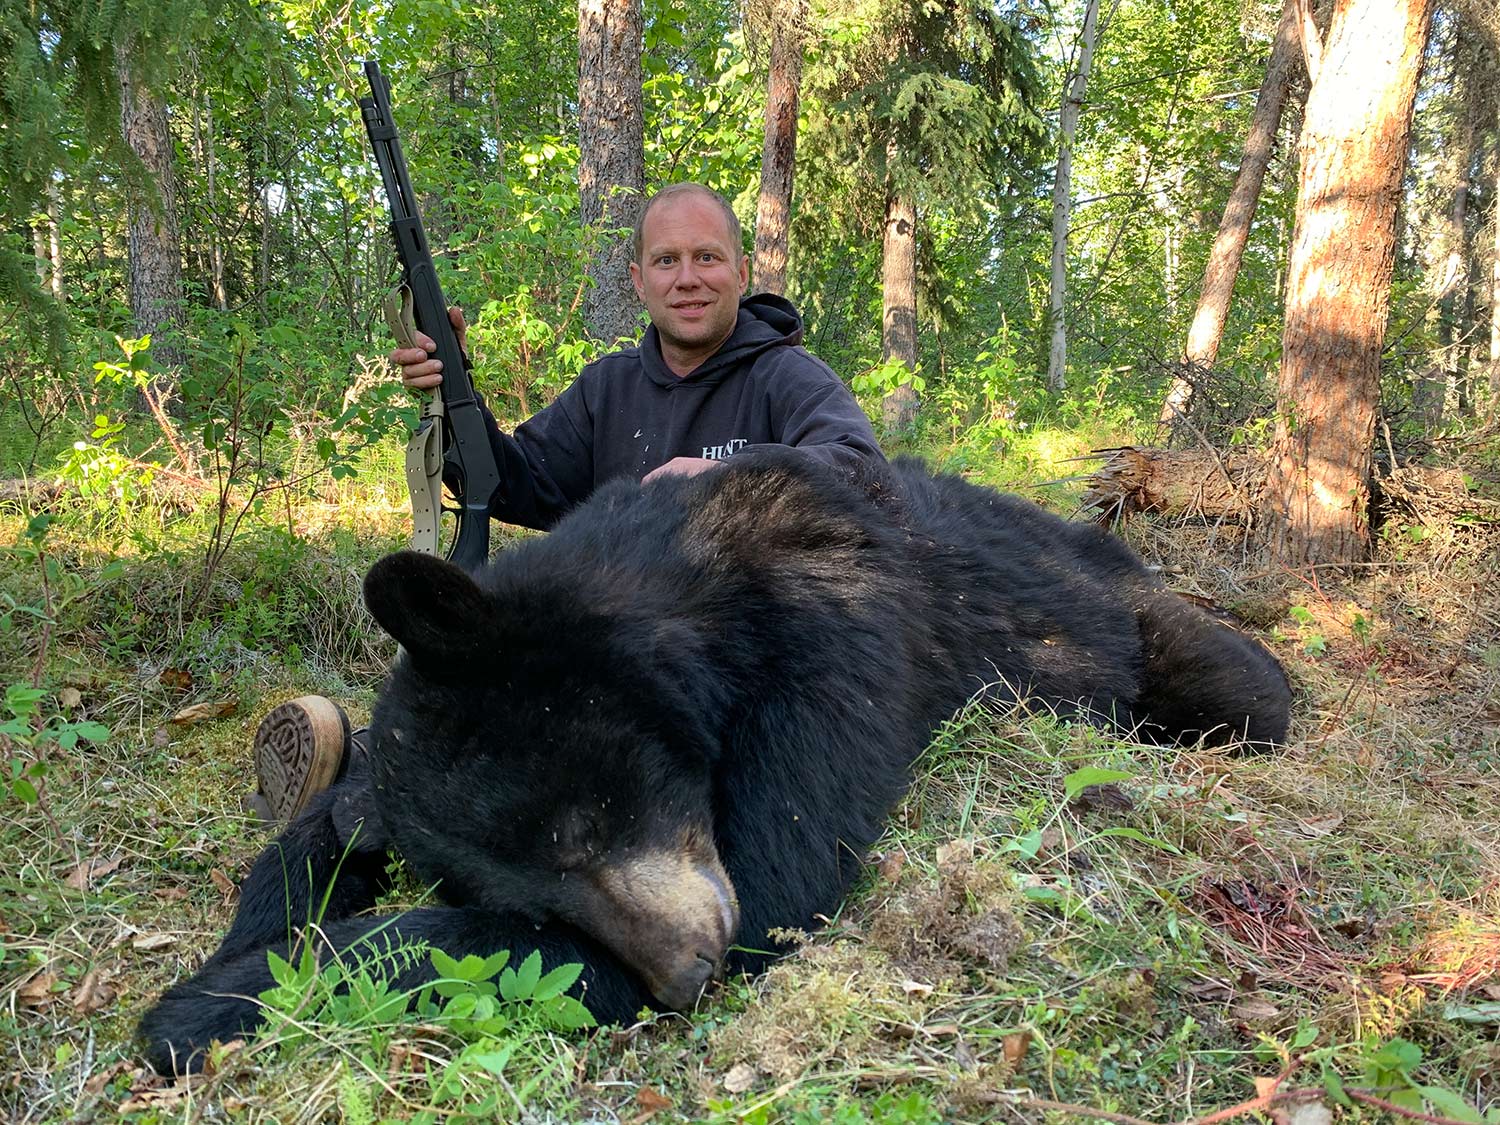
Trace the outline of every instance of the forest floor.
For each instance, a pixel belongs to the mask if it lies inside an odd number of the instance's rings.
[[[274,522],[245,530],[203,592],[201,545],[133,517],[59,518],[37,548],[17,507],[0,508],[0,610],[12,607],[1,650],[12,762],[43,761],[45,774],[0,790],[0,1033],[0,1115],[18,1121],[656,1121],[661,1122],[1220,1121],[1259,1109],[1277,1121],[1382,1120],[1394,1111],[1441,1121],[1500,1116],[1500,526],[1471,519],[1394,515],[1373,564],[1352,571],[1268,572],[1242,560],[1233,529],[1133,519],[1124,532],[1179,590],[1231,608],[1285,661],[1297,693],[1291,745],[1267,755],[1151,748],[1042,716],[971,709],[939,732],[843,913],[760,980],[729,980],[695,1011],[583,1035],[548,1032],[521,1011],[478,1031],[330,1002],[291,1013],[272,1035],[222,1051],[206,1076],[170,1083],[143,1070],[132,1029],[154,996],[202,963],[232,919],[237,884],[268,835],[242,811],[255,721],[285,697],[320,690],[365,716],[390,651],[357,604],[363,568],[405,534],[400,502],[347,486]],[[1064,474],[1043,460],[1024,472],[982,464],[980,473],[1036,496],[1028,482]],[[1494,448],[1475,486],[1499,498]],[[35,736],[31,708],[48,717],[50,738]],[[1068,492],[1045,493],[1064,512]]]

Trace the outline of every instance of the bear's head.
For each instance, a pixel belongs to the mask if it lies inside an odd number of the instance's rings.
[[[577,926],[631,966],[663,1005],[690,1008],[735,938],[739,907],[715,845],[713,767],[717,736],[707,728],[706,686],[694,681],[694,639],[666,613],[603,611],[573,584],[545,572],[484,576],[479,583],[443,560],[404,551],[379,561],[365,579],[365,600],[374,617],[403,647],[371,720],[371,764],[381,818],[400,852],[421,878],[440,882],[445,900]]]

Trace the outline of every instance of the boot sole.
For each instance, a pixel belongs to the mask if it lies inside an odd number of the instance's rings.
[[[303,696],[280,705],[269,712],[258,727],[254,740],[254,754],[260,802],[252,799],[250,803],[261,814],[281,823],[295,818],[317,794],[328,788],[336,778],[344,759],[350,736],[350,725],[343,710],[322,696]]]

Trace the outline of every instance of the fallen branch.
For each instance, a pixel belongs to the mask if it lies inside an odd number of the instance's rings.
[[[1245,453],[1221,455],[1214,449],[1172,450],[1129,447],[1097,451],[1108,456],[1107,462],[1089,477],[1090,487],[1083,500],[1083,509],[1108,518],[1138,512],[1153,512],[1173,516],[1196,516],[1245,522],[1251,517],[1253,498],[1259,494],[1266,473],[1263,461],[1256,455]]]

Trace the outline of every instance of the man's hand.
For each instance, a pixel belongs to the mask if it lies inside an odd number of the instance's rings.
[[[389,356],[389,362],[402,368],[401,376],[404,386],[412,390],[430,390],[442,382],[442,362],[430,356],[436,349],[436,343],[419,330],[414,332],[415,341],[419,344],[419,348],[393,350]],[[449,320],[455,329],[460,349],[466,353],[466,326],[460,307],[454,306],[448,309]]]
[[[676,457],[646,474],[640,482],[643,486],[658,478],[672,475],[691,476],[720,468],[725,463],[722,461],[688,457]]]

